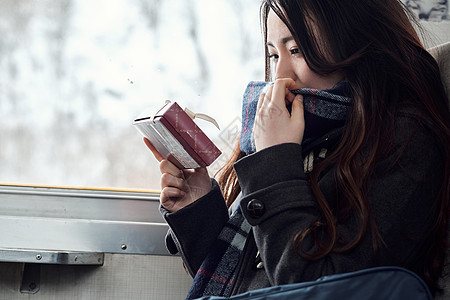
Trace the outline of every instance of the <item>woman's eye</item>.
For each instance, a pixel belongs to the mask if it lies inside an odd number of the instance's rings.
[[[269,54],[269,57],[271,60],[278,59],[279,56],[276,54]]]
[[[291,49],[290,51],[292,55],[301,54],[300,49],[298,48],[293,48],[295,49]]]

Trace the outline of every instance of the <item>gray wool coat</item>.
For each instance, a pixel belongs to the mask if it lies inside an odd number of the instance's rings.
[[[369,228],[359,244],[353,250],[343,253],[333,252],[320,259],[312,261],[301,258],[294,249],[293,242],[296,235],[322,216],[308,183],[308,177],[304,171],[301,146],[297,144],[283,144],[264,149],[241,159],[234,165],[242,191],[240,200],[243,214],[252,227],[237,272],[232,294],[237,294],[256,289],[276,285],[314,280],[325,275],[349,272],[376,266],[390,265],[406,267],[423,277],[423,266],[426,246],[429,242],[426,233],[433,218],[431,208],[441,186],[444,172],[442,146],[435,138],[432,129],[414,114],[405,112],[397,118],[392,152],[377,163],[368,188],[368,197],[376,225],[389,250],[382,248],[376,256],[372,246],[372,236]],[[172,254],[180,253],[190,274],[194,276],[229,216],[222,194],[215,180],[209,193],[190,205],[176,212],[170,212],[161,206],[161,212],[170,227],[166,240],[167,247]],[[332,167],[323,174],[319,182],[320,188],[332,208],[336,207],[336,191]],[[353,217],[338,226],[339,235],[346,240],[353,238],[359,225]],[[316,149],[335,143],[340,135],[331,133],[316,144]],[[257,200],[263,210],[257,215],[248,209],[251,200]],[[312,241],[306,240],[305,247],[312,247]]]

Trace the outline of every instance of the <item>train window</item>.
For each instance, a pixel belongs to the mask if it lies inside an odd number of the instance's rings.
[[[247,81],[264,79],[262,39],[259,23],[259,0],[201,1],[120,0],[116,1],[48,0],[37,1],[3,0],[0,6],[0,182],[66,186],[159,189],[159,170],[155,159],[145,146],[140,135],[131,125],[134,118],[144,110],[158,109],[167,98],[194,111],[208,114],[215,118],[221,126],[221,131],[201,120],[196,123],[226,152],[231,135],[222,130],[235,130],[240,118],[240,103]],[[218,164],[211,166],[212,173]]]
[[[159,171],[155,160],[132,125],[132,120],[144,110],[153,111],[169,99],[196,112],[205,113],[215,118],[221,126],[220,131],[208,123],[198,120],[198,124],[225,154],[209,168],[212,174],[225,161],[240,125],[240,109],[242,94],[248,81],[264,79],[263,50],[259,19],[260,0],[200,0],[196,1],[126,0],[109,1],[55,0],[30,1],[22,0],[2,0],[0,7],[0,182],[48,185],[159,189]],[[440,16],[426,26],[438,37],[430,42],[435,44],[449,40],[448,2],[439,7]],[[428,21],[419,8],[429,1],[406,1],[408,6],[424,20]]]

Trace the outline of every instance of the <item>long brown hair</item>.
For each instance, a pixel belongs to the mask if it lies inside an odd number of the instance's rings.
[[[424,48],[411,22],[412,17],[400,0],[343,1],[339,0],[266,0],[261,7],[263,33],[266,42],[266,20],[269,9],[273,10],[289,28],[310,69],[319,74],[326,75],[336,71],[342,71],[352,90],[353,105],[341,140],[331,155],[315,166],[310,175],[310,185],[322,213],[322,218],[305,231],[299,233],[295,240],[295,246],[300,256],[312,260],[321,258],[332,252],[344,252],[354,248],[361,241],[367,230],[371,229],[374,252],[384,245],[372,216],[367,196],[367,186],[376,163],[391,150],[396,112],[401,106],[417,107],[436,129],[436,137],[442,145],[445,161],[443,182],[434,206],[435,221],[429,232],[429,243],[423,272],[427,282],[434,291],[444,263],[447,246],[446,241],[449,206],[450,135],[448,122],[450,115],[437,63]],[[336,227],[337,220],[318,185],[321,172],[334,165],[336,184],[340,204],[358,218],[361,225],[356,236],[341,247],[337,247],[339,236]],[[237,146],[233,156],[223,168],[219,181],[229,206],[240,191],[239,183],[233,169],[233,163],[244,156]],[[309,234],[315,237],[318,230],[325,230],[327,238],[324,242],[316,239],[318,246],[316,253],[305,253],[302,249],[302,239]],[[270,69],[266,47],[266,80],[270,80]]]

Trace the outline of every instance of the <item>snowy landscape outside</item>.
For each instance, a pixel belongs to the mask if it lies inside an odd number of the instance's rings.
[[[259,20],[259,0],[202,0],[190,1],[168,0],[98,0],[94,1],[76,0],[0,0],[0,127],[0,182],[11,183],[96,187],[159,189],[159,170],[157,162],[132,124],[133,119],[143,111],[155,112],[167,98],[196,112],[205,113],[215,118],[223,129],[236,130],[240,116],[242,94],[249,80],[264,80],[263,51]],[[232,141],[224,141],[224,137],[232,138],[232,134],[223,134],[208,122],[196,120],[197,124],[218,144],[225,156]],[[211,168],[211,174],[226,157],[221,157]]]
[[[220,132],[210,123],[200,120],[195,121],[224,153],[209,169],[211,176],[226,160],[240,128],[241,105],[242,95],[249,80],[264,80],[264,57],[259,15],[260,0],[94,0],[0,0],[0,183],[159,190],[160,175],[157,161],[145,146],[140,135],[132,125],[133,119],[144,111],[155,112],[168,98],[195,112],[208,114],[217,120],[221,128]],[[438,42],[450,40],[447,20],[437,27]]]

